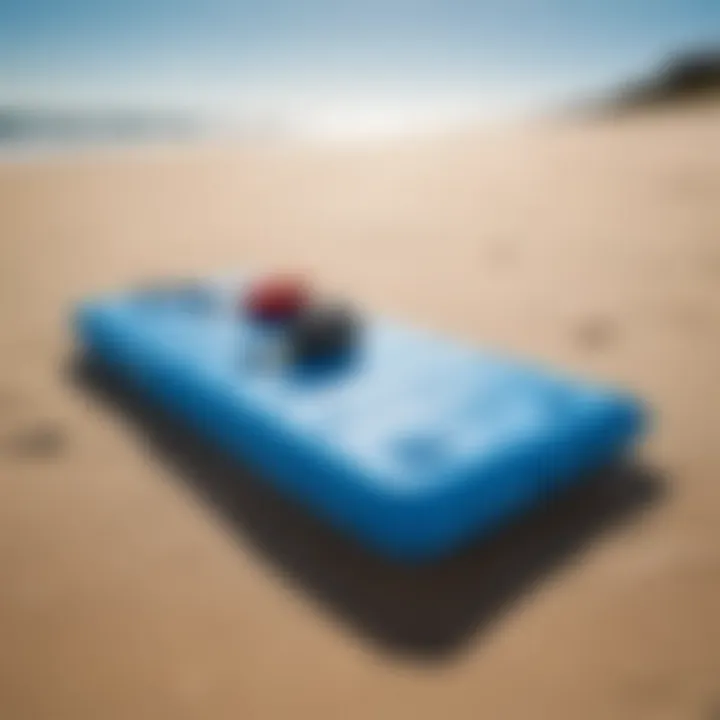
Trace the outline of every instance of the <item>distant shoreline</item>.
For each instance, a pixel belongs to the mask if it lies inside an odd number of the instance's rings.
[[[28,140],[19,142],[7,142],[0,141],[0,165],[26,164],[37,161],[75,159],[91,153],[94,158],[99,153],[104,154],[124,153],[128,151],[157,149],[170,146],[178,147],[191,145],[201,142],[201,136],[181,140],[174,138],[163,139],[159,138],[148,139],[106,140],[78,139],[73,141]]]

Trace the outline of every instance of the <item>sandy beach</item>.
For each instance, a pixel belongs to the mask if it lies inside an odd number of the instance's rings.
[[[428,719],[662,720],[720,718],[720,103],[593,121],[566,120],[373,144],[190,145],[0,162],[0,716],[3,720],[224,719]],[[67,322],[73,303],[87,295],[157,277],[200,275],[250,264],[307,269],[326,290],[470,341],[525,355],[581,374],[626,385],[647,400],[656,421],[641,451],[645,492],[642,507],[566,533],[579,538],[566,553],[553,549],[509,572],[508,589],[489,601],[519,547],[539,546],[574,510],[489,549],[477,548],[427,574],[391,573],[255,484],[233,488],[220,459],[179,457],[166,429],[160,442],[148,428],[156,421],[103,397],[67,371],[73,345]],[[435,635],[422,651],[393,636],[400,618],[409,618],[400,635]]]

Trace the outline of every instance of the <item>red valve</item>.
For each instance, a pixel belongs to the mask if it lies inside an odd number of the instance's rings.
[[[308,304],[310,293],[307,283],[301,277],[289,275],[273,275],[259,280],[250,289],[248,294],[244,299],[244,304],[247,312],[256,319],[266,321],[280,321],[293,318]]]

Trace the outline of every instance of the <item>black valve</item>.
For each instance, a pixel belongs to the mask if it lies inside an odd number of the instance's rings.
[[[298,316],[288,330],[290,353],[293,361],[303,363],[318,361],[341,359],[349,356],[359,343],[361,324],[358,314],[347,305],[336,303],[324,303],[307,306]]]

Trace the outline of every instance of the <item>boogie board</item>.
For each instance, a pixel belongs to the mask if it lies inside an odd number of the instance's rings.
[[[420,562],[437,559],[494,530],[587,476],[588,472],[627,451],[644,431],[646,414],[639,400],[625,392],[575,378],[484,348],[479,348],[385,317],[364,317],[353,352],[339,362],[300,365],[282,360],[282,353],[271,353],[281,329],[256,323],[238,310],[251,278],[220,278],[180,285],[128,291],[87,300],[78,306],[72,318],[78,344],[92,359],[106,366],[147,398],[178,417],[201,436],[258,470],[265,481],[375,552],[399,561]]]

